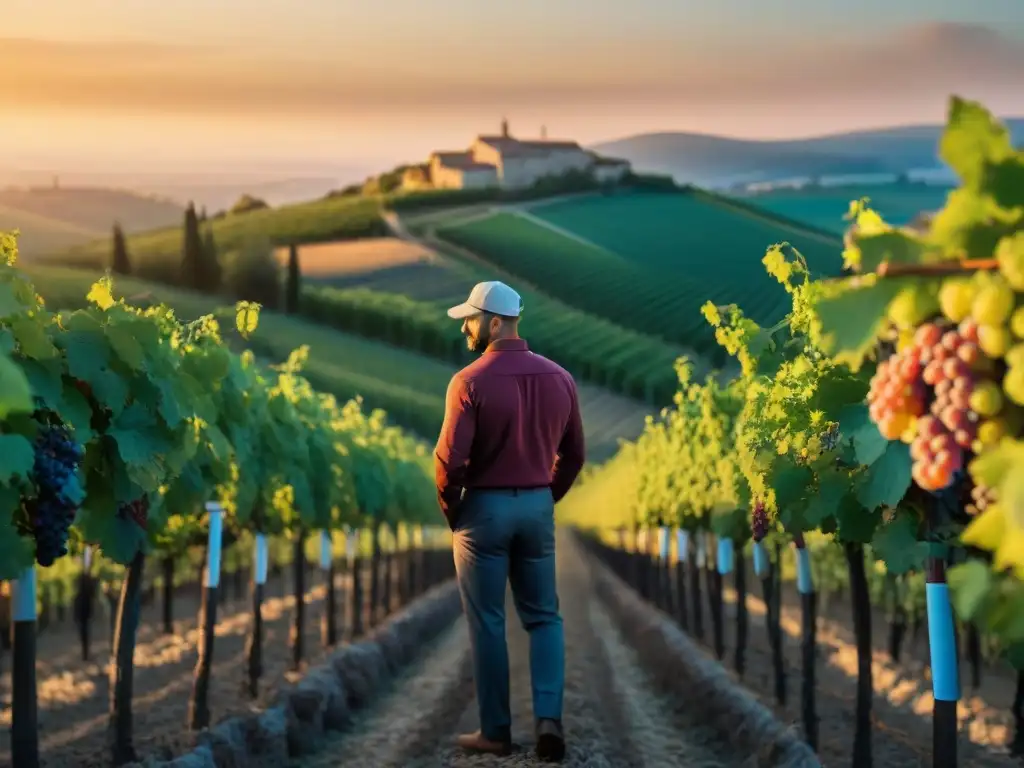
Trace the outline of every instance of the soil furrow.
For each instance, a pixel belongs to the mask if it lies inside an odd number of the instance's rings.
[[[743,765],[745,760],[700,722],[699,702],[668,698],[656,690],[637,658],[594,595],[587,563],[575,542],[565,535],[559,541],[559,580],[566,641],[566,676],[564,712],[567,752],[563,765],[599,768],[654,768],[673,764],[707,768]],[[478,728],[477,708],[471,682],[465,621],[459,621],[437,650],[421,662],[347,736],[339,737],[326,752],[299,764],[305,768],[330,768],[343,765],[419,768],[542,765],[534,753],[533,719],[529,669],[529,641],[509,600],[507,604],[514,752],[508,757],[467,754],[453,744],[456,734]]]

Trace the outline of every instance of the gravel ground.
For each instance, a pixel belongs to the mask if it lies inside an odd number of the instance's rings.
[[[703,768],[742,766],[749,761],[699,722],[699,703],[665,695],[649,679],[634,651],[625,643],[603,606],[594,599],[589,572],[581,551],[567,535],[559,541],[559,578],[566,637],[566,678],[564,720],[567,743],[566,765],[600,768],[657,768],[676,765]],[[533,753],[533,722],[529,681],[528,640],[508,602],[509,646],[511,667],[514,753],[508,757],[469,755],[453,745],[456,734],[477,729],[478,722],[469,661],[467,627],[462,619],[343,735],[335,736],[319,754],[295,763],[296,768],[330,768],[341,765],[380,768],[426,768],[430,766],[540,766]]]

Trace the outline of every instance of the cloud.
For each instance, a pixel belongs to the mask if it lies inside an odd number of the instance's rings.
[[[872,103],[911,99],[930,101],[956,91],[978,99],[1000,94],[1020,103],[1012,109],[1024,109],[1024,42],[1002,36],[997,30],[970,24],[929,23],[906,27],[880,39],[768,41],[748,50],[720,52],[660,41],[644,47],[630,41],[585,42],[558,49],[523,41],[494,41],[494,46],[457,40],[438,57],[433,39],[396,48],[363,40],[306,56],[256,48],[157,45],[146,43],[73,43],[33,40],[0,40],[0,98],[8,105],[145,112],[257,114],[288,112],[341,116],[366,108],[400,110],[463,107],[565,106],[607,103],[674,103],[708,106],[743,103],[789,105],[839,101]]]

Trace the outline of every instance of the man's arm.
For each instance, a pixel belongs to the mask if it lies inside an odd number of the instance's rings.
[[[471,398],[470,386],[457,374],[451,381],[447,390],[445,416],[435,451],[435,477],[439,505],[450,526],[455,525],[457,506],[461,498],[468,469],[469,456],[476,429],[476,410]]]
[[[567,494],[583,466],[585,459],[585,445],[583,428],[575,382],[570,378],[571,411],[565,432],[560,443],[555,464],[551,488],[553,497],[556,504]]]

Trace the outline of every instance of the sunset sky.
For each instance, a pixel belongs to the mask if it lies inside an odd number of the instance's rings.
[[[245,163],[253,158],[284,167],[329,158],[333,163],[374,166],[419,158],[435,147],[462,147],[478,132],[495,129],[504,114],[523,135],[536,134],[543,123],[551,135],[593,142],[648,131],[686,130],[755,138],[803,136],[863,127],[941,121],[949,92],[976,98],[1003,115],[1024,115],[1024,0],[861,0],[857,3],[822,0],[618,0],[521,0],[502,4],[468,0],[179,0],[5,0],[0,45],[0,167],[57,160],[82,166],[172,169],[187,164]]]

